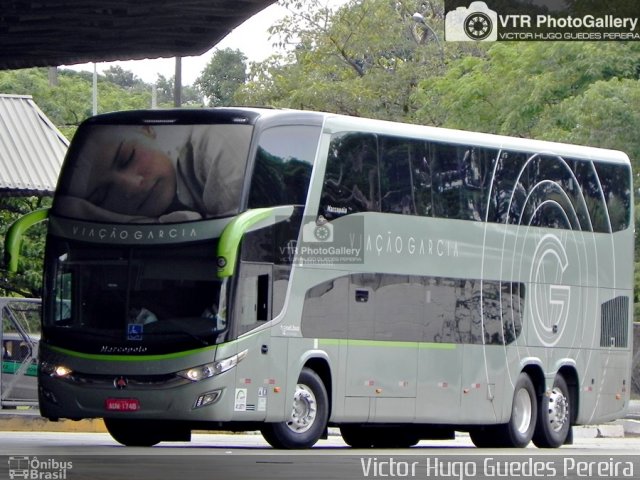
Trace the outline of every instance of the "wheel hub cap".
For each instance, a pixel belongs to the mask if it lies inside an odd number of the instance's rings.
[[[555,388],[551,390],[549,396],[548,413],[550,426],[553,431],[557,432],[562,429],[568,418],[568,403],[567,399],[559,389]]]
[[[526,390],[522,389],[517,394],[515,399],[514,412],[515,425],[518,431],[523,434],[527,432],[531,423],[532,411],[532,401],[530,395]]]
[[[316,399],[312,391],[305,385],[297,385],[295,393],[291,418],[287,423],[288,427],[293,431],[297,433],[303,433],[311,428],[315,420],[317,412],[317,404]]]

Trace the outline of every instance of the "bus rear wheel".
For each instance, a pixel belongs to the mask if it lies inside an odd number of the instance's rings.
[[[571,422],[571,410],[570,398],[567,383],[562,375],[559,374],[555,377],[553,386],[550,392],[543,394],[539,399],[540,404],[536,429],[533,437],[533,441],[536,446],[540,448],[557,448],[564,444],[568,436]]]
[[[301,371],[294,394],[292,409],[290,416],[285,422],[275,423],[267,423],[262,427],[261,432],[266,441],[275,448],[284,449],[302,449],[312,447],[323,435],[327,425],[328,417],[328,396],[324,384],[318,375],[312,370],[305,367]]]
[[[508,423],[499,425],[478,427],[470,431],[470,437],[476,447],[485,448],[489,447],[512,448],[525,448],[532,439],[537,419],[537,398],[534,386],[528,374],[521,372],[515,386],[511,415]]]

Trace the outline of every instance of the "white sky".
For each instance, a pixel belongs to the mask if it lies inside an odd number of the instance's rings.
[[[250,62],[264,60],[273,52],[272,47],[273,40],[269,40],[268,28],[287,14],[287,10],[276,3],[268,7],[236,28],[212,49],[197,57],[182,57],[182,85],[192,85],[210,60],[215,50],[228,48],[241,50]],[[96,65],[97,72],[101,72],[113,65],[118,65],[129,71],[147,83],[154,83],[159,73],[166,78],[172,77],[175,73],[175,58],[162,58],[160,59],[131,61],[103,62]],[[79,71],[93,71],[93,63],[65,66]],[[327,3],[333,6],[344,4],[348,0],[327,0]]]

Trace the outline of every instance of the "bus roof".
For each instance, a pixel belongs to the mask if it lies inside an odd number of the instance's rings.
[[[547,154],[616,163],[631,164],[628,156],[623,152],[614,150],[563,143],[506,136],[486,133],[475,132],[436,127],[368,119],[329,114],[326,118],[325,130],[334,133],[357,130],[375,133],[383,133],[394,136],[408,137],[456,144],[496,148],[514,151],[538,152]]]
[[[541,140],[537,140],[469,131],[348,116],[324,112],[256,107],[217,107],[208,109],[139,110],[104,114],[93,117],[84,122],[90,124],[153,123],[211,123],[223,120],[235,123],[263,124],[289,122],[296,124],[303,122],[324,124],[324,131],[330,133],[358,131],[466,145],[472,145],[516,151],[537,152],[554,155],[622,164],[631,164],[628,156],[621,151]]]

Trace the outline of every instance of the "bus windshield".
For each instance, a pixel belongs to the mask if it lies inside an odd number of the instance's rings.
[[[48,282],[52,289],[43,325],[48,338],[61,347],[94,354],[163,354],[199,348],[224,341],[227,330],[225,311],[225,284],[216,278],[215,240],[186,245],[134,246],[93,245],[51,237],[48,254],[51,267],[48,272]]]
[[[252,127],[245,124],[177,125],[151,125],[139,123],[118,125],[106,124],[84,125],[78,132],[78,139],[68,154],[52,213],[77,219],[110,223],[175,223],[237,214],[240,210],[242,190],[248,156]]]

